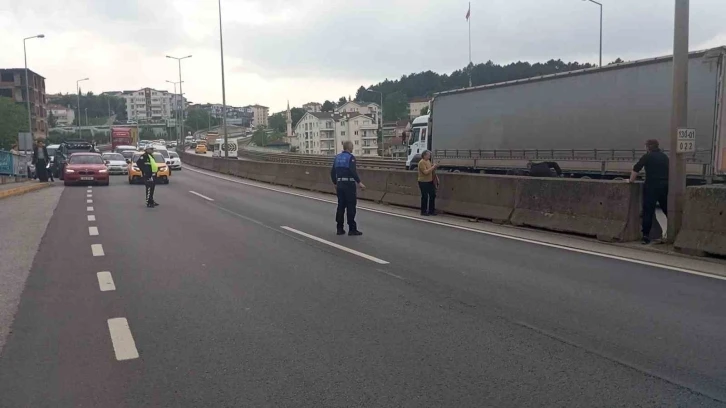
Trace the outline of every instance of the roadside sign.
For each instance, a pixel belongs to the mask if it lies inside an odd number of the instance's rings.
[[[692,153],[696,151],[695,147],[696,139],[696,130],[688,128],[678,128],[677,133],[677,149],[676,153]]]
[[[29,151],[33,150],[33,138],[31,132],[18,132],[18,149],[21,151]]]

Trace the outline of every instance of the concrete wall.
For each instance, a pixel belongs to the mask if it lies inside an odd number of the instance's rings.
[[[438,193],[437,208],[447,213],[492,221],[585,235],[608,241],[631,241],[639,239],[641,185],[614,181],[528,178],[505,176],[446,173],[440,175],[441,184]],[[224,160],[184,153],[181,160],[186,164],[222,173],[270,183],[333,194],[335,189],[331,181],[329,167],[240,160]],[[368,188],[358,194],[361,198],[383,203],[418,208],[420,204],[420,195],[415,172],[366,169],[359,169],[360,177]]]
[[[726,186],[703,186],[687,188],[687,194],[684,209],[682,228],[675,242],[675,248],[688,253],[701,255],[705,253],[726,256]]]

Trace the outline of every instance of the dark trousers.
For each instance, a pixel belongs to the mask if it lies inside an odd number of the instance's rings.
[[[42,159],[38,159],[35,164],[36,168],[36,174],[39,181],[43,182],[47,182],[48,180],[48,170],[46,169],[47,165],[47,164],[46,160]]]
[[[146,188],[146,201],[147,205],[153,204],[154,202],[155,181],[153,177],[149,177],[144,180]]]
[[[421,193],[421,214],[431,214],[435,213],[435,207],[436,189],[433,181],[431,182],[418,182]]]
[[[661,209],[667,214],[668,182],[664,180],[663,182],[651,183],[646,182],[644,186],[642,208],[642,232],[644,237],[649,237],[656,209],[656,204],[660,204]]]
[[[357,189],[356,182],[338,181],[336,191],[337,189],[338,204],[336,214],[336,221],[338,229],[342,229],[344,224],[344,215],[347,210],[347,220],[350,231],[357,231],[357,225],[355,221],[357,198]]]

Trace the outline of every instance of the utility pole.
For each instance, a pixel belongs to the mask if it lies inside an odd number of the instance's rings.
[[[25,72],[26,98],[27,104],[29,132],[31,135],[31,139],[35,140],[32,127],[32,115],[30,103],[29,80],[27,61],[26,41],[29,39],[40,38],[44,38],[44,34],[40,34],[35,36],[29,37],[23,39],[24,47]],[[18,143],[18,148],[20,148],[20,143]]]
[[[77,123],[78,131],[78,137],[81,138],[81,118],[82,120],[80,105],[80,88],[79,84],[80,82],[89,80],[89,78],[83,78],[85,79],[81,79],[77,80],[77,105],[78,115],[76,119]]]
[[[180,136],[181,140],[177,143],[183,143],[184,137],[184,116],[185,106],[183,94],[183,86],[181,66],[181,61],[184,59],[190,58],[193,56],[191,55],[179,58],[166,55],[166,58],[174,59],[178,61],[179,84],[179,91],[182,105],[180,110],[181,132]]]
[[[686,186],[685,163],[684,155],[677,153],[678,148],[677,129],[687,127],[688,68],[689,34],[689,0],[675,0],[674,51],[673,56],[673,95],[672,112],[670,128],[670,136],[669,185],[667,222],[668,220],[667,239],[669,243],[673,243],[681,227],[684,196]]]
[[[222,26],[221,0],[218,0],[219,20],[220,42],[221,71],[222,75],[222,95],[223,99],[222,114],[222,123],[224,135],[224,157],[228,159],[228,135],[226,123],[226,98],[225,83],[224,60],[223,39]]]

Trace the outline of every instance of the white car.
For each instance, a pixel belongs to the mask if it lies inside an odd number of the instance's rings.
[[[177,152],[169,152],[170,157],[169,157],[168,161],[170,161],[170,169],[175,170],[182,170],[182,163],[180,158]]]
[[[118,153],[105,153],[101,155],[104,161],[105,161],[110,175],[116,174],[117,175],[128,175],[128,166],[126,160],[122,154]]]

